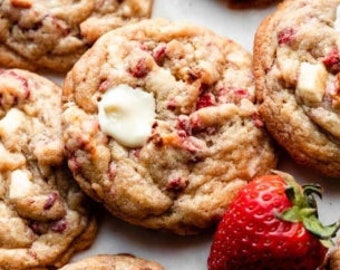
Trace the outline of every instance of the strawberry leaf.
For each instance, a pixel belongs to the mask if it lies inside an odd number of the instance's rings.
[[[340,225],[339,221],[330,225],[325,226],[320,222],[318,218],[314,216],[310,216],[310,217],[303,219],[303,223],[306,229],[321,239],[325,240],[336,236],[338,229],[339,231]]]
[[[340,221],[334,223],[326,226],[322,224],[318,218],[317,204],[314,195],[316,195],[322,199],[322,189],[320,185],[314,184],[307,184],[300,187],[291,175],[278,171],[273,171],[277,174],[284,178],[287,184],[287,187],[285,191],[287,198],[291,201],[292,206],[281,213],[274,213],[277,217],[283,220],[293,222],[302,222],[304,226],[309,232],[318,237],[327,248],[332,242],[331,238],[335,237],[340,228]]]
[[[281,213],[276,213],[276,216],[281,219],[285,221],[296,222],[300,222],[301,220],[300,214],[299,212],[299,208],[294,206],[290,208]]]

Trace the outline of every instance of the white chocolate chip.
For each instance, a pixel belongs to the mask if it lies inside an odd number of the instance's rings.
[[[102,100],[98,104],[98,113],[99,123],[102,131],[116,140],[123,145],[129,147],[139,147],[143,145],[151,134],[152,126],[155,119],[155,101],[153,94],[145,92],[140,88],[133,89],[127,85],[121,85],[110,89],[102,96]]]
[[[327,71],[322,63],[317,64],[312,64],[305,62],[303,62],[300,67],[296,92],[296,95],[300,97],[306,105],[311,106],[321,102],[325,91],[327,76]]]
[[[334,27],[335,30],[340,31],[340,6],[338,6],[336,10],[336,16],[333,27]]]
[[[4,118],[1,119],[0,124],[0,134],[15,134],[17,130],[21,127],[22,127],[24,120],[24,113],[19,110],[15,108],[11,108],[7,113]]]
[[[16,170],[11,173],[10,181],[9,196],[10,200],[11,199],[21,198],[29,195],[33,193],[34,189],[34,187],[33,183],[29,180],[29,173],[22,170]]]

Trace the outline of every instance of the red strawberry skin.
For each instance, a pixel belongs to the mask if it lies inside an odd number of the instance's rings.
[[[284,270],[315,270],[322,263],[328,249],[322,245],[318,238],[317,238],[305,229],[301,222],[295,222],[283,221],[276,217],[275,213],[280,213],[291,206],[291,203],[286,195],[285,191],[287,184],[281,176],[277,175],[269,175],[256,178],[241,190],[237,197],[228,208],[219,224],[215,233],[208,260],[208,270],[241,270],[262,269],[273,270],[277,269]]]

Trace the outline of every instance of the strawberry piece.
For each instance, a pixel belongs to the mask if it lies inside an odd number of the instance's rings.
[[[335,48],[326,56],[325,56],[323,60],[323,64],[326,66],[327,70],[334,74],[337,74],[340,70],[340,59],[338,50]]]
[[[290,175],[280,172],[275,174],[257,177],[242,189],[228,208],[225,213],[217,228],[211,248],[208,260],[208,270],[249,270],[253,269],[308,270],[314,270],[321,265],[328,250],[331,238],[335,236],[339,228],[338,222],[325,227],[318,221],[315,200],[312,193],[320,194],[320,187],[312,185],[300,187]]]
[[[205,107],[213,106],[215,103],[214,97],[209,93],[203,93],[199,98],[196,105],[196,109],[198,110]]]
[[[277,36],[278,42],[280,45],[289,45],[293,39],[294,37],[295,32],[293,28],[288,27],[286,28],[285,28],[279,32],[278,32]]]
[[[48,195],[48,198],[43,208],[45,210],[49,210],[54,204],[57,200],[59,196],[57,192],[53,192]]]
[[[58,233],[62,233],[67,229],[68,225],[68,224],[67,220],[63,219],[60,220],[56,221],[55,221],[51,223],[51,230]]]
[[[157,63],[161,63],[165,58],[166,54],[166,45],[165,43],[161,43],[160,45],[155,48],[152,54],[154,58]]]
[[[189,182],[180,177],[178,177],[169,181],[166,187],[167,190],[175,192],[180,192],[182,191],[188,186]]]
[[[145,58],[140,58],[142,59],[139,59],[135,65],[135,66],[129,68],[129,71],[131,75],[137,78],[143,78],[148,74],[150,70],[148,66],[147,65]]]

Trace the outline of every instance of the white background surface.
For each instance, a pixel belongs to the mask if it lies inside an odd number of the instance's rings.
[[[149,259],[156,260],[168,270],[188,269],[207,270],[206,262],[211,244],[212,235],[203,235],[184,237],[173,235],[166,235],[159,232],[148,230],[130,225],[114,218],[107,214],[103,221],[97,238],[91,249],[74,256],[73,261],[95,254],[110,253],[131,253]],[[209,0],[155,0],[154,4],[153,17],[161,17],[176,20],[185,20],[211,29],[221,35],[231,38],[240,44],[251,53],[253,42],[253,38],[257,27],[263,18],[273,10],[273,8],[258,10],[230,10],[223,1]],[[282,157],[279,168],[294,174],[302,182],[309,180],[320,183],[325,189],[323,201],[319,205],[321,219],[326,223],[335,222],[340,216],[340,179],[327,179],[308,169],[296,165],[286,157]]]

